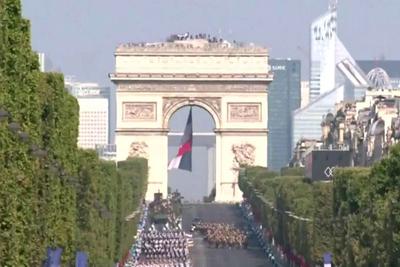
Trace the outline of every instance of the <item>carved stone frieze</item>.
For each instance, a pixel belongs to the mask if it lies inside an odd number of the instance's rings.
[[[155,82],[139,83],[119,82],[117,89],[119,91],[126,91],[149,92],[178,92],[182,93],[187,92],[266,92],[266,84],[250,83],[196,83],[184,83],[186,82],[175,83]]]
[[[178,97],[167,97],[163,98],[163,114],[165,115],[168,110],[173,106],[178,103],[184,100],[186,98]]]
[[[133,121],[142,120],[146,121],[151,120],[156,120],[156,102],[124,102],[123,105],[123,120],[126,121]]]
[[[255,151],[256,147],[251,144],[245,143],[246,144],[232,145],[232,151],[234,155],[232,169],[235,174],[238,172],[241,166],[250,166],[254,165],[255,159]]]
[[[206,103],[210,106],[216,111],[218,112],[218,115],[221,111],[221,100],[220,98],[206,97],[204,98],[197,98],[198,100]]]
[[[221,111],[221,99],[218,97],[196,97],[192,98],[182,97],[167,97],[163,98],[163,112],[164,114],[173,106],[178,103],[189,99],[189,101],[198,101],[206,104],[211,108],[219,115]]]
[[[228,106],[228,121],[233,122],[256,122],[261,121],[261,103],[229,103]]]
[[[129,156],[130,157],[139,157],[148,158],[148,154],[147,151],[148,145],[144,142],[132,142],[130,147]]]

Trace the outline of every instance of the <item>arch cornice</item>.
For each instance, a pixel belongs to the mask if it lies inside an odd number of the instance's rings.
[[[163,128],[168,128],[169,121],[172,116],[176,111],[185,106],[198,106],[204,109],[211,115],[213,119],[215,124],[215,128],[217,129],[221,128],[221,99],[218,97],[164,97],[163,100]]]

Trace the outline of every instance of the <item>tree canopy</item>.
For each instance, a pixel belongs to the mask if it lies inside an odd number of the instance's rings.
[[[21,5],[19,0],[1,0],[0,5],[0,171],[0,266],[41,266],[41,262],[45,259],[47,247],[60,247],[64,250],[62,260],[67,266],[74,262],[75,253],[80,250],[87,252],[91,266],[110,266],[127,251],[132,242],[135,230],[135,221],[126,221],[125,217],[138,208],[146,188],[147,176],[147,161],[143,159],[131,159],[117,164],[100,160],[94,151],[78,149],[77,144],[79,117],[79,108],[76,100],[66,92],[62,74],[39,72],[38,56],[32,51],[30,43],[30,23],[21,17]]]
[[[286,250],[295,251],[297,255],[304,257],[309,264],[321,264],[324,252],[333,252],[335,266],[400,266],[400,145],[392,146],[389,156],[377,163],[371,168],[341,168],[336,170],[332,181],[324,182],[312,182],[301,175],[300,170],[291,170],[285,169],[282,174],[299,174],[299,176],[273,176],[265,169],[251,167],[241,174],[239,181],[240,187],[244,194],[250,201],[253,207],[256,217],[272,235],[276,243]]]

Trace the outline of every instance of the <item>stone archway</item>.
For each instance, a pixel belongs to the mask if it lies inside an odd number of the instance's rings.
[[[189,113],[189,109],[192,109],[193,141],[192,146],[192,172],[176,170],[168,170],[168,187],[173,191],[177,189],[188,202],[196,202],[201,201],[210,195],[216,184],[215,177],[216,172],[215,167],[215,159],[216,137],[215,133],[216,125],[215,119],[212,114],[202,106],[196,104],[192,101],[186,105],[180,105],[176,107],[176,111],[172,112],[171,116],[166,115],[166,120],[168,117],[168,125],[169,129],[168,138],[168,160],[170,161],[176,154],[182,138],[186,120]]]
[[[243,198],[237,184],[239,164],[267,166],[267,87],[272,78],[269,72],[267,50],[259,47],[218,47],[223,44],[210,44],[205,47],[172,43],[166,43],[162,45],[148,46],[121,45],[116,52],[116,72],[109,75],[116,86],[117,118],[116,140],[117,150],[117,160],[124,160],[128,156],[144,156],[148,158],[149,166],[149,178],[146,199],[152,200],[154,193],[160,192],[166,195],[168,183],[167,167],[168,161],[168,122],[175,111],[186,105],[197,105],[209,112],[215,121],[215,154],[216,202],[234,202]]]
[[[216,129],[220,128],[221,123],[220,112],[220,98],[213,98],[191,97],[187,98],[183,97],[177,97],[167,98],[169,97],[162,99],[164,100],[163,107],[163,128],[168,128],[169,122],[173,114],[177,111],[183,107],[188,106],[197,106],[202,108],[210,114],[214,121]]]

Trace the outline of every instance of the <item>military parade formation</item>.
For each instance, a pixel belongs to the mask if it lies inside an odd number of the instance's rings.
[[[229,224],[219,223],[214,223],[201,222],[194,224],[192,229],[199,232],[204,236],[204,240],[212,247],[219,248],[247,248],[248,244],[248,240],[247,233],[244,231],[239,229],[233,225]]]
[[[247,219],[237,225],[226,223],[204,221],[199,218],[195,218],[192,222],[191,234],[182,230],[182,209],[181,198],[178,193],[172,193],[164,200],[161,195],[156,194],[154,201],[149,204],[144,204],[144,212],[141,217],[141,222],[135,244],[132,248],[128,258],[120,267],[193,267],[193,262],[190,255],[190,252],[194,244],[193,236],[207,244],[210,249],[247,249],[251,232],[256,232],[253,228],[249,227],[251,223],[248,218],[249,214],[249,207],[241,205],[242,215]],[[268,259],[273,266],[277,266],[270,251],[265,251],[268,255]]]
[[[154,231],[145,232],[142,238],[143,242],[141,248],[141,255],[139,259],[139,264],[136,266],[142,266],[175,267],[187,267],[192,266],[189,256],[189,250],[190,236],[179,230],[171,230],[162,232]]]
[[[189,248],[193,243],[191,235],[182,231],[181,221],[181,197],[177,192],[168,195],[167,199],[162,199],[161,194],[155,194],[154,201],[149,204],[149,217],[146,221],[146,226],[138,238],[140,239],[136,248],[137,253],[136,261],[132,264],[124,265],[131,267],[192,267],[192,263],[189,254]]]

